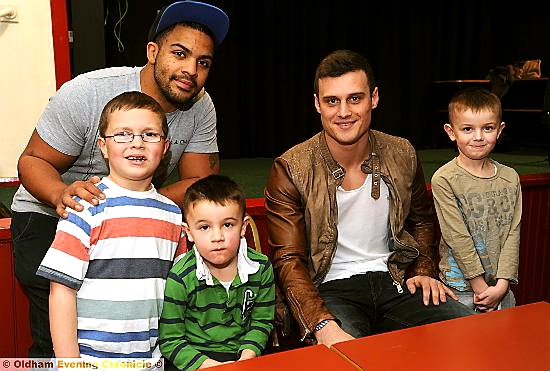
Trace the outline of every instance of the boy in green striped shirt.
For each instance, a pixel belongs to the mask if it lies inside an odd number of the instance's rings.
[[[163,355],[179,369],[192,370],[255,357],[263,352],[273,327],[275,294],[273,267],[266,256],[248,247],[244,237],[249,218],[246,214],[246,200],[244,194],[237,184],[227,177],[219,175],[211,175],[196,182],[188,188],[184,198],[184,230],[194,246],[173,265],[166,282],[164,304],[160,324],[159,344]]]

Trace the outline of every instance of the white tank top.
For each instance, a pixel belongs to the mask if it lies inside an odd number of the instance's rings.
[[[338,209],[338,237],[336,253],[324,282],[339,279],[348,278],[356,274],[361,274],[372,271],[387,271],[387,259],[390,254],[389,245],[390,228],[389,223],[389,191],[385,182],[381,181],[380,190],[380,198],[376,200],[371,197],[372,176],[370,173],[361,187],[348,191],[339,186],[336,193]]]

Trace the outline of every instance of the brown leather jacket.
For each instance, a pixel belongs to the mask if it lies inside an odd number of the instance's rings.
[[[336,189],[342,183],[345,171],[332,157],[326,143],[323,131],[308,140],[293,147],[275,160],[265,190],[269,243],[273,253],[273,262],[278,284],[299,326],[302,340],[309,336],[317,323],[324,319],[335,319],[318,294],[317,287],[321,284],[329,269],[335,253],[338,234],[337,227],[338,213],[336,199]],[[401,288],[406,278],[418,275],[426,275],[437,278],[436,268],[433,258],[436,248],[436,216],[432,200],[427,191],[422,169],[413,146],[405,139],[389,135],[378,131],[370,130],[369,140],[373,149],[373,155],[363,163],[362,170],[373,174],[373,197],[377,197],[377,180],[382,179],[388,186],[390,193],[391,254],[388,260],[388,268],[397,288]],[[277,315],[282,315],[279,307]]]

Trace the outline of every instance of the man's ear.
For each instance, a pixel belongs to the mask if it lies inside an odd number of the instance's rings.
[[[372,100],[372,107],[373,109],[377,107],[379,103],[379,96],[378,87],[375,87],[371,96]]]
[[[320,104],[319,99],[317,95],[318,94],[314,94],[314,104],[316,109],[318,113],[322,113],[320,111]]]
[[[148,42],[146,47],[148,63],[153,64],[155,64],[157,55],[160,49],[158,44],[154,42]]]
[[[453,128],[452,128],[451,124],[447,123],[445,124],[444,125],[444,129],[447,134],[451,140],[451,141],[455,141],[456,139]]]
[[[182,222],[182,227],[184,231],[186,234],[187,238],[190,242],[194,242],[193,238],[190,232],[190,229],[187,223],[186,222]]]

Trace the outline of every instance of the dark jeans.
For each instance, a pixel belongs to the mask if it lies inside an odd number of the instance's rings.
[[[28,352],[28,358],[51,358],[54,354],[49,325],[49,281],[35,274],[43,258],[51,244],[55,235],[58,219],[53,217],[37,213],[27,213],[13,212],[11,224],[11,233],[13,242],[15,274],[19,282],[28,296],[30,305],[29,312],[29,319],[32,338],[32,344]]]
[[[341,322],[341,328],[354,337],[361,337],[425,324],[475,314],[472,310],[448,296],[446,303],[441,303],[437,306],[430,301],[429,306],[424,305],[422,299],[422,290],[418,288],[415,294],[411,295],[406,286],[402,287],[404,292],[399,294],[388,272],[369,272],[365,274],[355,275],[347,279],[343,279],[326,282],[319,287],[320,294],[329,309]]]

